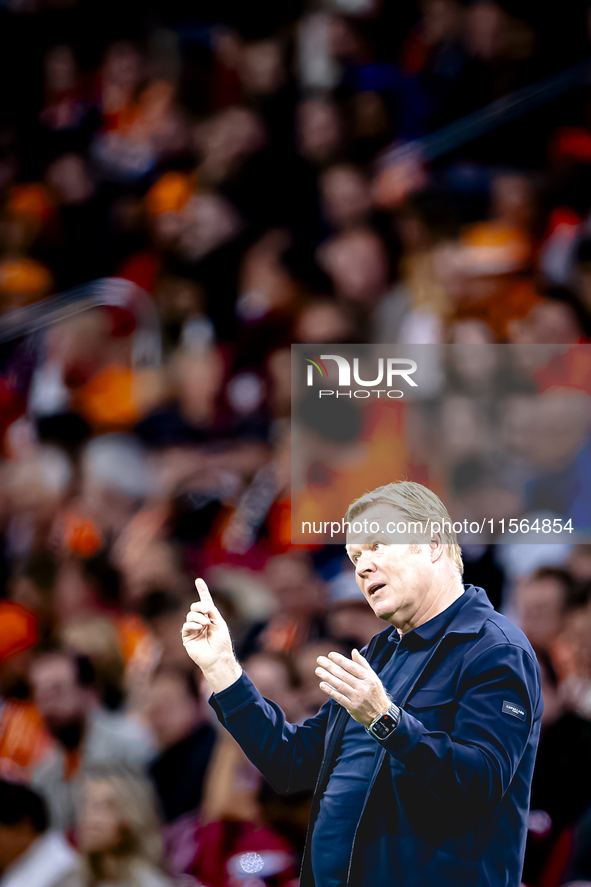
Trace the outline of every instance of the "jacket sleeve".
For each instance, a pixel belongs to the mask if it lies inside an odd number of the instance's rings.
[[[397,728],[384,743],[388,752],[404,765],[405,770],[432,792],[437,797],[454,805],[464,805],[476,815],[483,815],[496,807],[509,787],[529,741],[533,726],[540,718],[542,706],[538,666],[525,650],[512,644],[498,644],[479,655],[470,666],[460,683],[456,696],[457,709],[451,734],[428,730],[418,718],[403,709]],[[437,697],[432,704],[437,708]]]
[[[263,697],[244,673],[228,688],[210,697],[210,703],[222,724],[237,741],[247,756],[277,791],[285,794],[314,788],[322,760],[327,720],[332,700],[325,704],[315,716],[307,720],[301,726],[288,723],[282,710],[279,706]]]

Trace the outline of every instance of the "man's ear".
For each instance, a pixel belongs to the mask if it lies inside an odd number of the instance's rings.
[[[444,552],[444,545],[442,541],[440,533],[434,533],[429,543],[430,557],[433,564],[439,561]]]

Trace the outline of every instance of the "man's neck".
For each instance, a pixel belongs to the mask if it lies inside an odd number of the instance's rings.
[[[459,598],[465,592],[460,578],[451,581],[442,588],[434,589],[433,594],[428,595],[427,599],[424,604],[408,621],[408,623],[402,626],[396,626],[400,636],[419,627],[434,618],[445,610]]]

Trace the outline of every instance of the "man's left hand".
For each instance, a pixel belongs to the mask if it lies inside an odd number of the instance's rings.
[[[356,721],[367,727],[379,716],[387,712],[390,706],[390,700],[377,674],[362,655],[354,648],[351,660],[336,652],[329,653],[328,657],[321,656],[317,658],[318,666],[315,671],[316,675],[321,678],[320,689],[345,708]]]

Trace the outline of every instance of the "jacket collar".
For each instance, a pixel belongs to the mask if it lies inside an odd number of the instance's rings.
[[[470,584],[464,586],[465,592],[461,599],[463,603],[448,626],[448,632],[470,635],[478,634],[486,622],[495,611],[484,589]]]
[[[445,610],[437,616],[415,629],[415,633],[425,640],[434,640],[446,633],[477,635],[493,609],[484,590],[471,585],[465,585],[464,593]]]
[[[494,611],[493,607],[483,589],[469,584],[464,586],[464,593],[445,610],[427,622],[419,626],[403,636],[412,645],[424,646],[437,640],[445,634],[477,635],[486,621]],[[387,639],[397,643],[400,639],[396,627],[381,633],[389,635]]]

